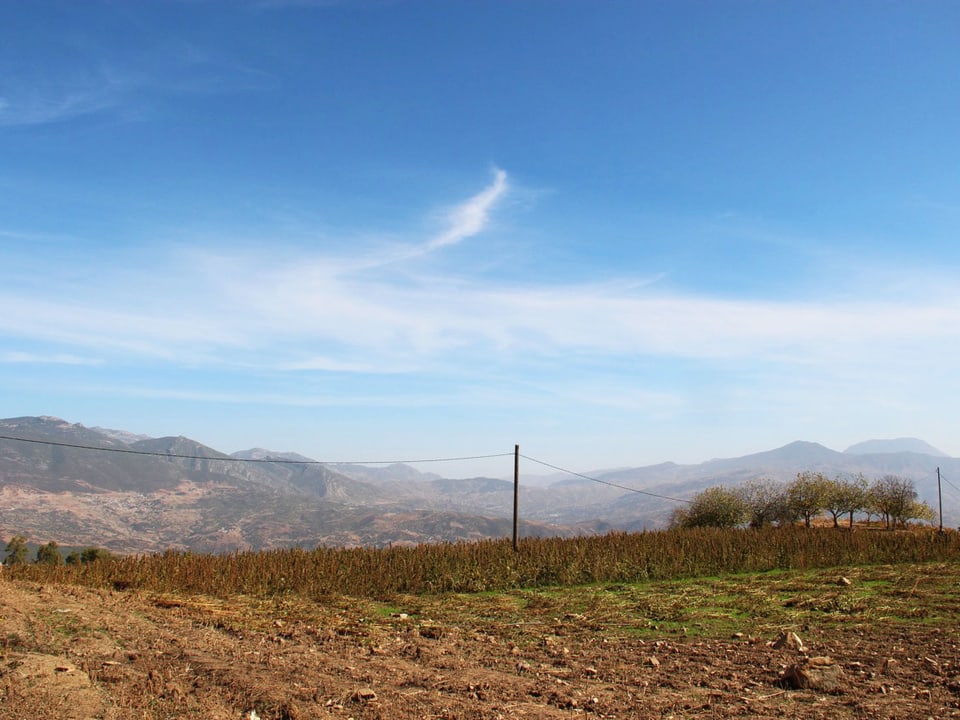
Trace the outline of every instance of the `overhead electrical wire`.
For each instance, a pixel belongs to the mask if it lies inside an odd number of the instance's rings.
[[[211,457],[203,455],[172,453],[142,450],[131,448],[114,448],[73,443],[0,435],[0,440],[5,440],[42,445],[130,455],[157,457],[171,459],[200,460],[243,463],[264,463],[298,465],[376,465],[432,463],[466,461],[500,458],[514,456],[513,452],[466,456],[394,460],[357,460],[325,461],[308,459],[270,458],[244,458],[224,455]],[[634,493],[680,503],[691,504],[692,500],[669,496],[645,490],[638,489],[579,473],[538,459],[521,453],[522,458],[545,467],[586,480]],[[941,480],[960,495],[960,488],[941,474]]]
[[[945,477],[942,474],[939,476],[942,481],[959,493],[960,493],[960,488],[959,488]]]
[[[4,435],[0,435],[0,440],[7,440],[51,446],[143,456],[148,456],[177,459],[210,460],[225,462],[309,465],[352,465],[356,464],[371,465],[408,464],[465,461],[513,456],[513,452],[483,455],[403,460],[376,460],[324,461],[305,459],[301,460],[284,458],[245,458],[230,456],[209,456],[148,451],[131,448],[112,448],[45,440],[24,438]]]
[[[526,455],[521,454],[519,455],[525,459],[552,469],[578,477],[583,479],[632,492],[670,501],[691,504],[692,500],[673,497],[634,488],[607,481],[592,477],[557,466],[534,458]]]

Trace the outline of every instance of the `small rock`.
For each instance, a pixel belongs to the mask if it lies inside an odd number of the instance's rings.
[[[584,669],[584,674],[588,677],[595,677],[598,673],[597,669],[591,666],[589,666]]]
[[[851,585],[853,583],[847,578],[842,576],[837,580],[837,584],[841,586],[847,587]]]
[[[795,632],[782,632],[772,646],[775,649],[782,649],[787,648],[794,649],[801,653],[805,652],[805,648],[801,639]]]
[[[377,700],[377,696],[374,690],[370,688],[359,688],[353,695],[353,699],[358,702],[365,703],[375,702]]]
[[[656,656],[651,656],[646,659],[646,664],[651,667],[655,668],[659,668],[661,664],[659,660]]]
[[[434,624],[423,624],[418,627],[418,632],[421,637],[438,640],[442,638],[444,634],[444,629],[442,626]]]
[[[731,635],[732,639],[743,639],[745,635],[743,632],[736,632]]]
[[[834,692],[839,688],[843,678],[843,672],[839,665],[829,657],[813,657],[803,662],[789,666],[780,680],[789,687],[795,689],[809,689],[824,692]]]

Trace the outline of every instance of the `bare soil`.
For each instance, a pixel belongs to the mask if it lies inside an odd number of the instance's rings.
[[[679,585],[651,599],[634,588],[625,595],[613,589],[391,599],[383,602],[338,597],[233,598],[229,600],[0,581],[0,611],[3,645],[0,660],[0,718],[7,718],[269,720],[315,718],[643,718],[939,718],[960,717],[960,630],[953,620],[956,583],[927,599],[902,575],[887,592],[852,596],[848,614],[817,610],[804,589],[787,599],[771,594],[776,613],[759,605],[754,619],[720,607],[691,614],[681,601],[704,603]],[[830,691],[786,688],[781,680],[787,668],[809,656],[828,656],[840,669],[840,686]],[[805,649],[772,647],[781,629],[797,631]],[[763,581],[744,581],[748,595]],[[945,606],[910,614],[932,603]]]

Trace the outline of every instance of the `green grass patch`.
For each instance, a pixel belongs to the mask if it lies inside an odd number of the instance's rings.
[[[50,630],[59,635],[67,639],[71,639],[83,636],[88,636],[92,634],[93,630],[81,622],[74,614],[55,610],[44,618],[45,623]]]
[[[960,568],[952,564],[922,564],[740,574],[709,579],[592,585],[534,590],[514,590],[491,596],[457,595],[452,603],[449,595],[419,597],[422,612],[436,621],[477,630],[499,624],[548,628],[557,633],[576,630],[611,636],[661,637],[678,634],[714,638],[729,638],[739,633],[748,636],[775,636],[780,630],[816,626],[825,630],[892,627],[899,625],[957,624],[960,620],[960,603],[957,591]],[[850,579],[850,586],[839,584],[842,577]]]

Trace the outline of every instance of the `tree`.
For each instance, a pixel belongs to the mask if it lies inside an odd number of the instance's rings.
[[[112,555],[107,550],[94,547],[88,547],[81,551],[73,550],[69,553],[65,560],[67,565],[74,565],[85,564],[101,560],[107,560],[112,559]]]
[[[886,475],[874,481],[869,490],[870,502],[874,508],[884,519],[887,529],[906,526],[909,520],[914,519],[929,521],[933,520],[937,513],[925,502],[919,501],[913,480],[893,475]]]
[[[746,506],[748,514],[749,525],[753,528],[759,528],[778,520],[783,516],[786,502],[786,493],[784,488],[781,484],[769,479],[756,479],[747,482],[738,489],[738,493]]]
[[[871,504],[884,519],[887,530],[899,526],[905,526],[907,520],[914,516],[913,511],[918,509],[917,496],[913,481],[896,475],[886,475],[874,481],[869,490]]]
[[[820,514],[825,508],[830,481],[821,473],[807,471],[797,474],[796,479],[787,486],[787,503],[789,514],[794,519],[802,518],[806,527],[810,527],[812,518]]]
[[[708,488],[697,494],[686,508],[677,508],[672,515],[672,525],[682,527],[734,527],[746,523],[749,515],[746,503],[737,491],[718,486]]]
[[[59,551],[59,547],[55,541],[50,541],[49,543],[40,546],[37,551],[36,560],[37,564],[60,565],[65,561]]]
[[[21,535],[14,535],[7,544],[5,550],[6,554],[5,563],[9,565],[22,564],[26,562],[28,551],[26,543],[28,539]]]
[[[931,523],[937,518],[937,512],[930,505],[923,501],[913,502],[908,519],[915,519]]]
[[[108,560],[112,559],[112,555],[106,550],[101,548],[89,547],[83,550],[80,556],[80,561],[85,564],[102,560]]]
[[[867,483],[861,474],[855,478],[851,479],[837,478],[833,480],[827,480],[824,507],[832,516],[834,527],[839,528],[839,517],[849,513],[849,526],[853,527],[853,514],[863,509],[867,503]]]

